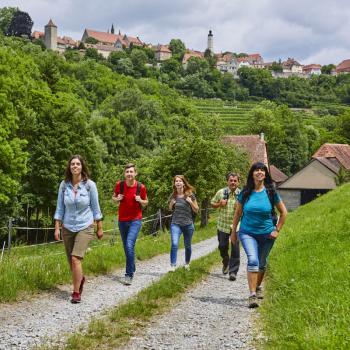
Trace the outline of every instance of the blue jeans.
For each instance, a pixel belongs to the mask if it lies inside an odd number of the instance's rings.
[[[133,277],[134,272],[136,271],[135,264],[135,258],[134,249],[137,237],[141,228],[142,224],[142,220],[131,220],[133,221],[120,222],[119,220],[118,224],[123,244],[125,254],[126,258],[126,271],[125,276]]]
[[[248,259],[248,263],[247,270],[250,272],[262,272],[266,270],[267,260],[268,256],[275,241],[275,239],[269,238],[270,234],[261,234],[243,233],[241,230],[239,233],[239,238],[246,253]]]
[[[177,254],[180,236],[182,232],[184,236],[185,254],[185,263],[187,264],[189,263],[191,259],[191,255],[192,251],[191,246],[192,237],[194,232],[194,225],[192,224],[182,226],[175,224],[171,224],[170,226],[171,238],[171,246],[170,259],[171,265],[176,265],[177,259]]]

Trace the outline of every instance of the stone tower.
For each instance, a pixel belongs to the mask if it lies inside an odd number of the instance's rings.
[[[214,53],[213,48],[213,37],[212,30],[209,30],[208,38],[207,43],[207,50],[211,50],[209,51],[213,54]]]
[[[112,23],[111,29],[111,33],[114,34],[115,33],[114,26]]]
[[[57,50],[57,26],[53,23],[51,19],[50,19],[48,23],[45,27],[44,42],[47,49],[56,50]]]

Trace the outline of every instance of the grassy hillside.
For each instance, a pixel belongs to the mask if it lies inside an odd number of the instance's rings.
[[[350,260],[350,184],[346,184],[308,204],[289,215],[287,223],[271,254],[269,275],[265,302],[261,309],[263,321],[264,332],[267,337],[264,349],[350,349],[350,343],[350,280],[349,276]]]

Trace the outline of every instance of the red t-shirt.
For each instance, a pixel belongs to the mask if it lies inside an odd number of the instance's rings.
[[[136,193],[137,187],[137,180],[132,187],[128,187],[125,180],[124,182],[124,191],[123,193],[124,197],[119,206],[118,217],[118,221],[128,221],[142,219],[142,211],[141,204],[135,200]],[[146,187],[141,183],[140,194],[141,199],[145,200],[147,196]],[[120,194],[120,180],[116,184],[114,191],[115,196],[119,196],[117,195]]]

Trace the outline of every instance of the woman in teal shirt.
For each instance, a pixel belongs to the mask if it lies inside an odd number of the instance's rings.
[[[258,162],[253,164],[249,172],[247,180],[247,184],[237,198],[236,209],[234,214],[231,238],[232,243],[236,242],[237,238],[237,227],[240,220],[239,238],[246,253],[248,261],[247,271],[248,283],[250,291],[249,304],[250,308],[258,307],[258,298],[262,298],[261,285],[266,270],[267,258],[276,238],[277,238],[287,215],[287,211],[280,197],[274,188],[271,177],[267,168],[263,163]],[[276,206],[280,214],[278,222],[275,222],[275,208]]]

